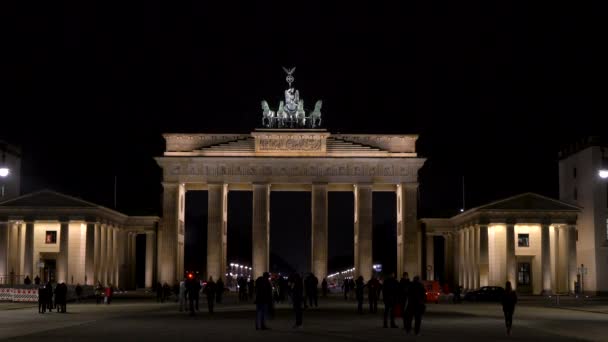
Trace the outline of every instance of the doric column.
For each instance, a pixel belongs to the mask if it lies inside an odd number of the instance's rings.
[[[114,272],[114,227],[108,224],[107,231],[107,240],[106,263],[106,272],[107,282],[110,284],[115,285]]]
[[[35,278],[34,269],[35,271],[34,262],[34,222],[25,222],[25,232],[24,255],[24,271],[25,275],[29,275],[30,279]]]
[[[122,262],[121,257],[121,253],[123,250],[122,246],[123,246],[122,242],[120,238],[121,236],[119,228],[114,226],[113,231],[113,261],[112,259],[114,284],[119,287],[120,278],[119,275],[120,274],[121,262]]]
[[[24,279],[26,274],[25,271],[25,237],[26,229],[25,225],[21,221],[18,225],[18,244],[19,242],[18,251],[18,265],[19,273],[22,279]],[[33,277],[29,273],[30,279]]]
[[[514,290],[516,289],[517,285],[517,270],[515,250],[515,235],[514,228],[515,230],[515,225],[511,223],[507,223],[506,228],[506,249],[507,247],[506,256],[506,260],[507,264],[506,267],[507,281],[510,281]]]
[[[479,268],[478,266],[479,274],[479,286],[489,286],[489,267],[488,232],[488,225],[482,225],[478,227],[479,235]]]
[[[102,238],[101,231],[101,223],[96,223],[94,227],[94,277],[93,281],[95,285],[102,280],[101,275],[101,242]]]
[[[354,237],[355,247],[354,251],[355,255],[355,278],[362,275],[365,282],[371,279],[373,267],[372,252],[372,188],[371,184],[357,184],[354,189],[354,201],[355,221],[354,226],[355,230]]]
[[[426,234],[425,238],[426,244],[426,265],[425,270],[426,280],[434,280],[434,272],[435,274],[434,265],[434,236],[432,235]]]
[[[207,280],[211,275],[216,281],[226,273],[226,261],[225,259],[227,220],[227,204],[228,188],[227,184],[218,183],[220,184],[208,184],[208,214],[207,237]]]
[[[269,244],[270,222],[270,188],[269,184],[263,184],[255,183],[253,187],[252,244],[252,261],[253,275],[255,279],[263,274],[263,272],[269,271]]]
[[[457,258],[456,257],[454,242],[454,233],[449,233],[444,235],[444,254],[445,276],[445,281],[449,284],[450,288],[453,288],[455,280],[454,275],[455,266]]]
[[[116,240],[115,241],[116,259],[115,257],[116,271],[116,285],[121,288],[126,288],[128,285],[128,259],[127,261],[128,253],[128,245],[127,232],[122,228],[117,228],[115,231]]]
[[[459,260],[458,273],[458,280],[459,278],[458,286],[463,286],[463,288],[466,288],[465,275],[466,274],[465,269],[465,245],[464,243],[465,239],[464,234],[464,230],[459,229],[457,233],[458,239],[458,256]]]
[[[319,286],[323,279],[327,276],[328,248],[328,197],[327,184],[313,184],[311,197],[312,201],[311,207],[312,211],[311,258],[312,272],[319,280]]]
[[[421,237],[418,231],[417,218],[417,201],[418,183],[402,183],[397,185],[396,195],[397,203],[397,265],[398,273],[408,272],[411,277],[419,275],[422,270],[421,241]]]
[[[576,235],[576,225],[569,225],[567,229],[567,246],[566,250],[567,256],[568,287],[569,291],[574,294],[575,288],[575,282],[577,279],[577,268]]]
[[[550,224],[541,224],[541,265],[542,287],[542,294],[548,294],[552,293],[552,283],[551,264],[550,255],[551,257],[550,235],[549,230]]]
[[[84,267],[85,275],[85,284],[90,285],[94,284],[95,272],[95,250],[94,246],[95,238],[95,223],[87,223],[86,226],[85,249],[85,269]]]
[[[136,241],[137,235],[134,231],[129,234],[129,251],[130,273],[130,288],[137,289],[136,276],[136,254],[137,256],[136,249]]]
[[[463,265],[464,273],[463,277],[464,285],[464,289],[469,289],[472,287],[470,283],[470,246],[469,231],[466,227],[462,229],[463,237],[463,247],[464,251],[463,256],[464,261]]]
[[[0,280],[0,284],[7,284],[8,282],[7,276],[9,275],[10,271],[8,268],[9,251],[8,226],[9,228],[8,222],[0,222],[0,276],[2,277]]]
[[[107,243],[108,245],[107,237],[108,237],[106,224],[102,224],[100,227],[100,256],[98,264],[98,268],[99,276],[98,281],[102,283],[104,286],[108,284],[107,273]]]
[[[184,187],[175,183],[169,183],[165,182],[163,185],[163,212],[162,223],[159,230],[158,243],[158,249],[159,253],[158,262],[158,269],[157,273],[160,283],[174,284],[177,274],[178,238],[179,216],[179,203],[184,191]]]
[[[57,283],[63,283],[61,282],[69,283],[68,257],[69,258],[68,252],[69,248],[69,222],[60,222],[60,238],[59,253],[57,259]]]
[[[152,288],[153,284],[154,260],[156,259],[154,254],[156,249],[155,247],[156,241],[156,234],[153,232],[146,232],[146,243],[145,276],[145,288]]]
[[[473,265],[474,285],[475,289],[480,287],[480,253],[480,227],[476,225],[472,227],[473,231],[473,242],[474,260]]]

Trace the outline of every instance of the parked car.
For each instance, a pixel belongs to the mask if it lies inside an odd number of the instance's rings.
[[[423,284],[425,288],[426,292],[426,302],[429,303],[439,303],[439,298],[442,294],[442,290],[439,281],[423,281]]]
[[[503,295],[505,290],[501,287],[495,286],[484,286],[479,289],[474,291],[470,291],[465,294],[464,299],[467,301],[486,301],[497,302],[501,301]]]

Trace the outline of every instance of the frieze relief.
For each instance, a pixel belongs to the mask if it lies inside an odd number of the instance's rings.
[[[215,176],[287,176],[294,177],[303,176],[307,177],[340,176],[370,176],[389,177],[398,176],[402,177],[415,176],[421,164],[413,163],[410,165],[393,165],[379,164],[366,165],[351,163],[344,163],[326,164],[320,163],[317,165],[306,164],[296,165],[291,164],[277,165],[256,165],[240,163],[236,164],[220,163],[216,164],[200,163],[178,163],[168,165],[168,174],[173,176],[188,175]]]

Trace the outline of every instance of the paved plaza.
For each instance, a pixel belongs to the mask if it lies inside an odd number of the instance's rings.
[[[254,327],[254,309],[252,304],[239,304],[230,296],[225,304],[217,306],[215,315],[211,316],[206,312],[206,304],[202,303],[200,313],[193,318],[177,311],[177,304],[169,303],[159,304],[150,299],[118,299],[111,305],[97,305],[93,303],[70,304],[67,314],[38,314],[36,305],[0,303],[0,340],[23,341],[170,341],[286,341],[395,341],[412,340],[429,341],[433,340],[458,341],[572,341],[576,340],[605,341],[608,331],[608,306],[600,302],[576,303],[572,302],[560,308],[551,307],[542,299],[524,300],[516,310],[513,335],[509,337],[505,335],[501,309],[498,304],[429,304],[423,323],[422,337],[406,336],[402,329],[382,329],[382,308],[376,315],[355,313],[355,302],[345,302],[336,297],[322,300],[318,309],[304,311],[304,329],[292,329],[294,319],[288,305],[278,305],[275,317],[269,323],[270,331],[256,331]]]

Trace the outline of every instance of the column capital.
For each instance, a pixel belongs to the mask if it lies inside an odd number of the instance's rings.
[[[163,182],[161,183],[164,189],[174,189],[178,187],[180,185],[176,182]]]

